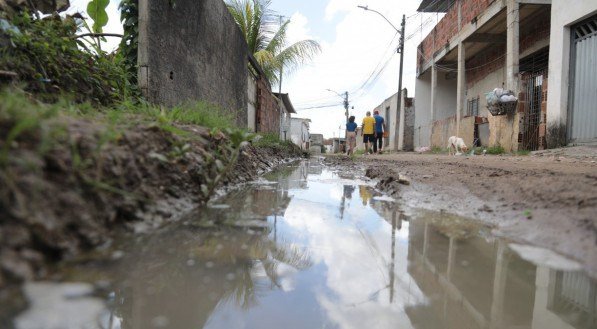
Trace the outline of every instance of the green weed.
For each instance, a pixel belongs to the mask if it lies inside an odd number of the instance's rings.
[[[522,156],[526,156],[530,154],[532,152],[529,150],[518,150],[517,152],[516,150],[516,155]]]
[[[431,150],[432,153],[435,154],[442,154],[447,153],[447,152],[446,148],[441,147],[437,146],[433,146]]]
[[[487,152],[485,153],[492,155],[497,155],[504,154],[505,152],[504,148],[502,146],[498,145],[494,146],[493,146],[486,148]]]

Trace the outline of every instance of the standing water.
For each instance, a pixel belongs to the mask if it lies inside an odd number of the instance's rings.
[[[70,283],[56,284],[40,283],[26,284],[25,289],[31,307],[15,317],[13,327],[21,329],[56,328],[336,328],[597,328],[597,285],[579,270],[578,264],[541,249],[512,244],[491,236],[488,228],[469,220],[441,213],[410,209],[376,192],[369,181],[343,178],[313,160],[288,167],[227,195],[208,207],[197,211],[151,235],[124,240],[112,254],[115,261],[80,264],[62,272]],[[95,296],[86,289],[96,290]]]

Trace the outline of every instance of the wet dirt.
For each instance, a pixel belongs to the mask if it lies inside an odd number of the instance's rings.
[[[494,233],[514,240],[547,248],[580,261],[592,277],[597,277],[597,148],[585,147],[584,151],[577,149],[543,151],[527,156],[455,156],[411,153],[387,154],[354,158],[331,156],[325,160],[341,172],[366,171],[368,177],[376,179],[378,188],[412,206],[451,213],[479,219],[495,226]],[[408,178],[410,185],[399,182],[400,173]]]
[[[225,135],[199,126],[179,125],[168,130],[152,123],[117,128],[119,132],[107,124],[89,120],[61,117],[47,124],[58,133],[55,141],[43,141],[37,132],[23,134],[11,146],[7,165],[0,169],[0,302],[14,295],[3,287],[47,276],[47,265],[71,258],[110,242],[114,231],[147,232],[169,222],[176,221],[179,216],[209,200],[201,188],[220,173],[216,162],[208,160],[218,154],[221,167],[227,163],[226,147],[230,142]],[[242,150],[235,168],[225,173],[225,177],[219,185],[220,193],[228,187],[251,180],[281,164],[301,157],[301,150],[255,148],[247,144]],[[0,133],[0,146],[6,137]]]
[[[595,326],[594,294],[596,283],[580,270],[580,264],[544,249],[513,243],[506,239],[495,237],[483,222],[442,211],[433,211],[409,206],[407,202],[385,195],[375,188],[377,181],[363,176],[362,163],[354,165],[354,171],[332,170],[313,159],[283,168],[238,188],[150,234],[116,239],[111,247],[96,251],[102,255],[63,263],[53,274],[54,282],[29,282],[24,288],[31,307],[13,316],[11,324],[18,329],[59,329],[71,324],[93,328],[290,328],[529,328],[589,329]]]

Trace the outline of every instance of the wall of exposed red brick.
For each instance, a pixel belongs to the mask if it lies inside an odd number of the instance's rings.
[[[436,53],[447,45],[453,37],[457,35],[461,28],[469,24],[472,20],[490,6],[495,0],[461,0],[461,20],[459,25],[459,4],[457,0],[444,16],[422,42],[419,47],[417,63],[418,69]]]
[[[257,82],[257,93],[256,116],[256,128],[257,132],[272,133],[279,135],[280,127],[279,128],[280,120],[279,105],[276,98],[271,91],[271,88],[265,77],[261,76]]]
[[[503,44],[490,47],[486,50],[478,54],[466,61],[465,66],[467,70],[466,73],[466,78],[467,88],[471,88],[475,83],[481,80],[491,73],[505,66],[506,45]]]

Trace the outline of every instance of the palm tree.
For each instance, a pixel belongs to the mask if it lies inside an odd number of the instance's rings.
[[[302,40],[288,46],[286,44],[286,33],[290,20],[286,20],[279,25],[273,12],[268,8],[271,2],[270,0],[230,0],[227,4],[229,10],[243,34],[251,52],[261,66],[270,82],[275,84],[279,83],[280,75],[283,68],[287,74],[291,72],[306,61],[310,60],[316,54],[320,52],[320,45],[314,40]]]

